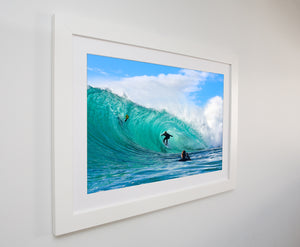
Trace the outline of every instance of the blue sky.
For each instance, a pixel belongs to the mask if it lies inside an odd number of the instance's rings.
[[[148,77],[153,81],[155,77],[159,77],[161,82],[162,75],[166,75],[166,79],[168,75],[173,81],[177,74],[181,81],[186,75],[188,81],[189,79],[193,85],[187,91],[185,94],[189,99],[189,100],[194,102],[196,105],[203,106],[208,102],[208,100],[216,96],[223,98],[223,86],[224,76],[220,74],[206,72],[187,70],[180,68],[147,63],[127,60],[88,54],[87,57],[87,76],[88,84],[94,86],[100,85],[104,83],[129,80],[131,78],[135,78],[139,77],[143,78]]]

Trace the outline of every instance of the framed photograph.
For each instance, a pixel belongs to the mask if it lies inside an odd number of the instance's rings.
[[[56,16],[53,19],[53,143],[52,151],[53,169],[53,234],[59,235],[135,216],[234,189],[235,185],[237,154],[237,109],[238,105],[237,64],[235,57],[191,42],[177,42],[138,31],[72,16]]]

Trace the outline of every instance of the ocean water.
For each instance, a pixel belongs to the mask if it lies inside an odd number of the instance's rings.
[[[88,148],[87,153],[88,165],[87,176],[88,174],[87,192],[91,193],[121,188],[170,179],[193,175],[220,170],[222,169],[222,147],[212,148],[205,142],[201,134],[183,121],[165,111],[160,111],[144,107],[136,104],[125,97],[121,97],[107,90],[89,87],[87,93],[87,124]],[[164,137],[160,135],[165,131],[174,136],[170,138],[168,147],[165,146],[162,141]],[[186,150],[191,157],[191,161],[179,161],[182,150]],[[129,118],[125,123],[125,117],[128,113]]]

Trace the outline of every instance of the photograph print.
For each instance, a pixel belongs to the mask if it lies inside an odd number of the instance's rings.
[[[87,54],[87,171],[87,194],[134,186],[222,170],[223,114],[224,75],[205,71],[195,70],[96,55]]]

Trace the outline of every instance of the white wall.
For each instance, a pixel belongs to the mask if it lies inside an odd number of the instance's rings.
[[[9,0],[0,0],[0,61],[1,101],[0,159],[1,163],[0,180],[1,195],[0,212],[0,246],[104,246],[108,247],[117,246],[135,247],[146,246],[209,246],[248,247],[257,246],[300,247],[300,96],[300,1],[290,0],[225,1],[177,0],[134,0],[120,1],[88,0],[82,1],[60,0]],[[51,234],[51,167],[50,158],[51,136],[51,15],[57,12],[76,14],[141,30],[148,30],[150,34],[164,36],[187,45],[190,40],[236,53],[239,58],[239,140],[238,185],[234,191],[126,220],[56,238]]]

